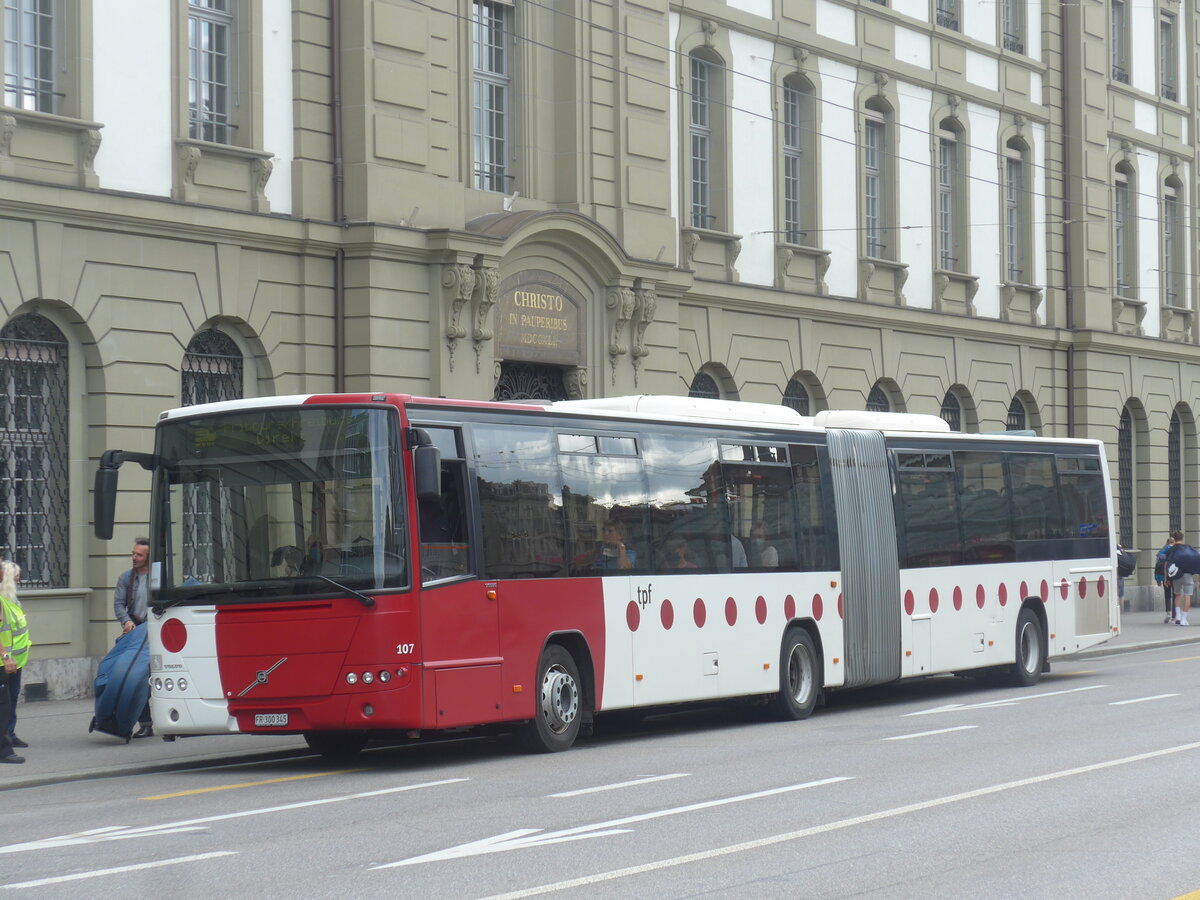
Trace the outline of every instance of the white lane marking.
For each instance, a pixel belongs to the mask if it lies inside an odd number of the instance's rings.
[[[648,776],[633,780],[571,791],[556,793],[547,796],[554,798],[568,798],[593,793],[611,790],[686,777],[688,777],[688,773],[674,773],[660,776]]]
[[[65,883],[110,875],[143,870],[234,855],[235,851],[219,851],[189,856],[110,868],[61,876],[51,877],[23,882],[0,885],[3,890],[30,888]]]
[[[658,861],[487,897],[482,900],[514,900],[577,888],[753,850],[852,827],[1046,782],[1194,750],[1200,750],[1200,741],[1019,780],[907,805],[808,828]]]
[[[924,737],[977,728],[979,726],[973,725],[966,725],[915,733],[882,738],[886,741],[892,741],[905,740]]]
[[[902,717],[907,717],[939,713],[1011,706],[1024,701],[1064,695],[1109,687],[1101,684],[1037,694],[1025,694],[1004,699],[973,704],[949,704],[938,707],[906,714]]]
[[[521,829],[419,856],[385,864],[374,865],[370,869],[382,869],[505,851],[623,833],[630,830],[618,826],[771,796],[844,781],[853,780],[849,777],[838,776],[805,783],[761,791],[748,794],[691,804],[553,832],[544,832],[540,829]]]
[[[362,799],[467,781],[466,777],[436,781],[282,805],[142,827],[113,826],[1,847],[0,854],[94,843],[110,840],[119,840],[186,831],[202,830],[200,826],[214,822]]]
[[[1125,705],[1174,697],[1179,696],[1178,692],[1163,694],[1144,697],[1112,702],[1108,705]]]

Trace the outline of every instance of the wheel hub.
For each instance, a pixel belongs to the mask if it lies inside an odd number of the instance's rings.
[[[579,706],[579,691],[575,680],[563,668],[555,666],[548,670],[542,683],[541,698],[541,709],[544,720],[553,731],[560,733],[568,728],[578,714]]]

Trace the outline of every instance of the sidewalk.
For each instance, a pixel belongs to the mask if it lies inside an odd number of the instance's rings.
[[[231,735],[181,738],[169,743],[157,737],[126,742],[102,733],[88,733],[94,703],[87,699],[21,703],[18,708],[18,733],[31,747],[17,751],[28,759],[24,765],[0,765],[0,791],[65,781],[141,772],[167,771],[209,761],[216,763],[296,756],[311,753],[300,735]],[[1080,658],[1131,652],[1135,650],[1200,642],[1200,610],[1195,625],[1187,628],[1163,624],[1163,612],[1136,612],[1123,614],[1121,633],[1108,643],[1080,654]]]

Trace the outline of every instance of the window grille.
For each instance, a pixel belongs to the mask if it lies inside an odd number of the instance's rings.
[[[958,165],[957,159],[958,149],[957,141],[952,137],[942,137],[939,141],[938,176],[938,210],[939,268],[953,271],[956,266],[955,247],[956,233],[955,210],[955,193]]]
[[[69,467],[68,428],[70,393],[69,389],[67,341],[48,319],[32,313],[14,317],[0,332],[0,556],[16,561],[22,568],[22,584],[33,587],[65,587],[69,579]]]
[[[787,385],[782,400],[782,405],[793,409],[802,416],[810,416],[810,399],[808,391],[798,379],[792,378]]]
[[[959,27],[958,9],[957,0],[937,0],[936,20],[938,26],[958,31]]]
[[[690,60],[690,84],[691,92],[689,105],[690,115],[691,221],[693,227],[709,228],[714,219],[711,206],[712,120],[711,97],[711,64],[694,56]]]
[[[473,127],[475,188],[496,192],[507,192],[509,179],[508,161],[511,85],[509,50],[513,11],[512,6],[491,0],[475,0],[473,7]]]
[[[1181,463],[1182,453],[1182,425],[1180,415],[1176,412],[1172,414],[1168,436],[1168,511],[1169,531],[1182,530],[1182,467]]]
[[[688,397],[714,399],[721,399],[720,389],[714,378],[706,372],[701,371],[696,373],[689,388]]]
[[[230,98],[231,44],[234,33],[234,18],[230,10],[230,0],[189,0],[188,39],[189,136],[193,139],[219,143],[230,143],[232,137],[231,106]]]
[[[803,148],[806,144],[804,130],[810,125],[807,121],[808,98],[805,92],[793,84],[785,83],[783,90],[784,122],[783,133],[784,191],[784,229],[786,242],[797,244],[805,243],[802,198]]]
[[[957,432],[961,431],[961,404],[957,397],[951,392],[947,392],[942,402],[940,414],[942,419],[946,421],[952,431]]]
[[[876,119],[870,118],[865,122],[863,156],[864,178],[864,217],[867,256],[881,258],[884,250],[882,212],[882,184],[881,155],[884,137],[884,123]]]
[[[879,384],[875,384],[869,394],[866,405],[866,410],[870,412],[889,412],[891,408],[890,402],[886,394]]]
[[[54,0],[6,0],[4,26],[4,104],[19,109],[51,113],[56,112],[55,71]]]
[[[1129,410],[1125,409],[1121,415],[1118,434],[1118,492],[1120,505],[1119,520],[1119,532],[1124,542],[1131,543],[1136,539],[1133,530],[1133,449],[1132,418]]]
[[[493,400],[501,401],[510,400],[532,400],[536,399],[553,401],[569,399],[560,367],[511,361],[502,361],[501,366],[501,373],[494,391]]]
[[[1027,414],[1023,403],[1019,398],[1014,397],[1008,410],[1006,425],[1007,430],[1014,431],[1022,431],[1027,429]]]
[[[243,357],[237,346],[229,336],[214,328],[197,333],[189,343],[184,356],[181,375],[181,399],[184,406],[239,399],[243,396]],[[220,559],[220,554],[214,552],[213,544],[217,537],[213,530],[214,523],[229,522],[229,517],[215,514],[215,508],[220,501],[220,494],[215,485],[200,483],[186,486],[183,498],[182,526],[184,534],[183,549],[184,572],[202,582],[212,581],[216,573],[210,570],[214,560]],[[220,536],[227,546],[232,546],[232,534]]]

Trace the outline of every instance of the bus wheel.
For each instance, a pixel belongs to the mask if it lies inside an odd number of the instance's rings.
[[[772,697],[772,711],[777,718],[784,720],[798,720],[807,718],[814,710],[820,691],[820,676],[819,655],[810,634],[804,628],[791,628],[786,632],[781,649],[780,664],[780,691]]]
[[[304,738],[310,749],[319,754],[326,757],[339,757],[352,756],[360,752],[366,744],[367,736],[365,732],[306,732]]]
[[[570,653],[560,646],[551,644],[545,648],[538,665],[538,698],[535,718],[524,728],[523,741],[527,749],[533,752],[556,752],[568,749],[573,745],[579,732],[582,719],[580,679],[577,666]]]
[[[1010,682],[1017,686],[1026,687],[1034,685],[1040,680],[1046,653],[1046,644],[1040,623],[1034,612],[1027,608],[1022,610],[1018,618],[1016,629],[1016,660],[1010,671]]]

